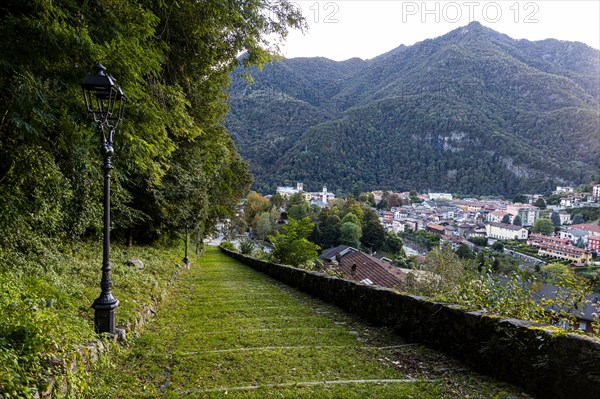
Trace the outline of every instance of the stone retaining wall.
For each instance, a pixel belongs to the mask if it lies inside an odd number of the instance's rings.
[[[523,387],[540,398],[583,399],[600,398],[600,344],[587,337],[566,333],[554,327],[513,319],[504,319],[487,315],[481,312],[467,312],[450,305],[433,302],[421,297],[401,294],[389,289],[364,285],[318,273],[262,261],[220,248],[223,252],[241,262],[280,281],[363,317],[375,324],[393,327],[400,335],[457,357],[476,370]]]

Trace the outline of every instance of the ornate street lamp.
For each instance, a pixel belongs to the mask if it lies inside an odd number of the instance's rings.
[[[110,277],[110,171],[112,167],[110,159],[114,152],[113,145],[113,137],[115,130],[122,118],[126,97],[120,87],[116,83],[115,79],[106,73],[106,68],[99,63],[94,67],[95,73],[88,75],[81,84],[88,114],[92,117],[97,129],[101,143],[100,152],[104,159],[103,167],[104,171],[104,227],[102,276],[101,281],[101,295],[93,302],[92,307],[95,311],[95,329],[97,333],[109,332],[115,333],[115,323],[116,309],[120,302],[111,294],[112,284]]]

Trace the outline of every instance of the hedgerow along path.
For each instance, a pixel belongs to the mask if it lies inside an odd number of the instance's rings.
[[[217,247],[208,247],[201,261],[179,277],[153,319],[142,334],[123,347],[104,356],[88,379],[89,385],[83,396],[87,398],[176,398],[183,397],[206,398],[427,398],[530,398],[515,387],[472,372],[460,363],[442,354],[405,341],[387,329],[373,327],[338,309],[282,284],[243,265],[221,253]]]

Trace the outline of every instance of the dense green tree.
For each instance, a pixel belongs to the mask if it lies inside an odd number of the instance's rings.
[[[269,200],[264,197],[259,193],[253,191],[248,194],[244,203],[244,215],[248,226],[256,227],[256,223],[259,216],[264,213],[268,211],[270,207]]]
[[[386,236],[384,246],[384,250],[393,254],[398,255],[405,256],[403,248],[404,244],[401,238],[397,234],[393,233],[386,233]]]
[[[555,227],[551,220],[547,218],[538,218],[535,222],[531,229],[531,232],[534,233],[546,235],[550,235],[554,233],[554,229]]]
[[[345,200],[340,202],[339,206],[340,214],[343,219],[347,214],[351,213],[355,215],[358,219],[360,224],[362,223],[364,216],[364,212],[359,202],[355,200],[352,196],[348,196]]]
[[[402,253],[395,256],[392,263],[396,266],[400,268],[411,269],[416,269],[417,267],[417,262],[416,257],[412,256],[407,257],[403,251],[402,252]]]
[[[498,272],[500,268],[500,260],[496,257],[494,257],[492,262],[491,267],[494,272]]]
[[[376,251],[380,249],[384,246],[386,239],[386,232],[382,225],[376,212],[369,208],[364,210],[364,216],[362,234],[360,240],[363,246],[373,251]]]
[[[486,237],[472,237],[468,240],[478,246],[482,247],[486,247],[488,241]]]
[[[269,200],[269,202],[273,208],[278,209],[278,210],[283,207],[284,207],[285,203],[285,200],[281,194],[277,193],[276,194],[272,196]]]
[[[303,193],[299,192],[290,196],[287,201],[286,205],[286,209],[289,213],[290,208],[296,205],[300,206],[306,204],[306,199]]]
[[[341,221],[337,213],[337,208],[330,208],[326,207],[322,208],[318,216],[318,233],[316,242],[323,248],[330,248],[338,245],[339,233],[339,228],[341,224]]]
[[[430,233],[423,230],[418,230],[413,232],[411,231],[407,231],[398,234],[404,239],[407,240],[422,246],[429,251],[434,248],[439,247],[440,235],[435,233]]]
[[[520,226],[522,226],[522,221],[520,216],[518,215],[516,215],[513,220],[513,225]]]
[[[479,251],[475,257],[475,263],[479,272],[481,273],[484,269],[486,265],[487,259],[484,252],[483,251]]]
[[[255,241],[248,237],[245,237],[240,240],[239,245],[240,249],[240,253],[247,255],[251,254],[256,248],[256,244]]]
[[[550,219],[555,227],[559,227],[561,224],[560,216],[558,212],[554,211],[551,214],[551,215]]]
[[[505,214],[502,219],[501,222],[502,223],[506,224],[510,224],[510,215],[506,214]]]
[[[421,203],[422,201],[418,196],[418,192],[415,190],[411,190],[409,193],[409,198],[412,203]]]
[[[309,204],[305,202],[301,203],[303,204],[295,204],[293,205],[289,208],[287,213],[289,218],[293,218],[299,220],[310,215],[312,212]]]
[[[355,248],[359,248],[360,244],[360,239],[362,235],[362,231],[361,226],[351,222],[345,222],[340,225],[339,232],[339,243],[342,244],[348,245]]]
[[[515,195],[512,201],[514,203],[528,204],[528,198],[524,194],[518,193],[520,194]]]
[[[535,201],[533,205],[541,209],[546,209],[546,203],[543,198],[540,197]]]
[[[548,198],[547,202],[546,200],[547,205],[559,205],[562,197],[562,195],[558,194],[553,194]]]
[[[568,266],[560,263],[552,263],[545,265],[540,268],[540,272],[542,275],[545,282],[550,284],[554,284],[559,281],[559,276],[565,274],[568,270]]]
[[[289,27],[303,27],[301,13],[287,1],[178,1],[176,7],[169,3],[132,0],[102,0],[91,2],[24,2],[9,0],[0,5],[0,79],[3,89],[0,95],[0,210],[0,247],[26,251],[33,245],[45,247],[42,241],[51,238],[76,238],[101,231],[102,180],[96,132],[85,114],[79,83],[97,60],[101,60],[122,87],[128,98],[124,119],[116,133],[113,178],[113,237],[127,236],[128,241],[149,240],[180,233],[182,223],[188,224],[192,230],[205,232],[211,230],[219,218],[231,216],[240,198],[244,196],[251,182],[247,168],[222,124],[227,109],[226,102],[230,73],[239,63],[237,56],[245,50],[244,65],[265,63],[276,49],[266,41],[266,36],[284,37]]]
[[[502,242],[498,241],[497,241],[491,246],[492,250],[493,250],[497,252],[503,252],[504,250],[504,245]]]
[[[573,215],[571,223],[574,225],[579,224],[581,224],[585,222],[583,215],[581,213],[577,213]]]
[[[348,212],[341,220],[341,222],[344,223],[348,222],[353,223],[360,226],[361,224],[361,223],[358,217],[353,213]]]
[[[474,259],[475,257],[475,252],[469,248],[466,244],[462,244],[457,248],[456,253],[460,258],[465,259]]]
[[[318,245],[308,240],[308,238],[314,228],[314,224],[308,216],[300,220],[289,218],[287,223],[283,228],[283,233],[278,231],[268,237],[273,245],[272,257],[277,262],[297,267],[304,266],[302,267],[312,268],[312,264],[317,256],[317,251],[320,249]]]
[[[254,229],[256,237],[262,240],[264,240],[267,236],[273,232],[273,224],[271,218],[271,214],[268,212],[262,212],[256,219],[255,227]]]
[[[387,199],[388,198],[384,196],[377,204],[376,207],[376,209],[382,210],[385,209],[389,209]]]
[[[577,214],[581,214],[583,216],[584,222],[592,222],[600,218],[600,207],[580,207],[576,208],[570,208],[565,211],[573,216]]]
[[[365,204],[371,207],[375,207],[376,206],[373,194],[369,192],[370,193],[360,193],[359,197],[358,197],[360,202],[363,204]]]
[[[588,193],[592,192],[592,188],[591,184],[587,183],[579,185],[575,188],[575,192],[582,193]]]

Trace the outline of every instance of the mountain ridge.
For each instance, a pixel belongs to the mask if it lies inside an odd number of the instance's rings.
[[[306,187],[317,189],[322,185],[347,192],[378,188],[402,190],[427,188],[474,194],[512,194],[519,191],[547,191],[555,184],[583,182],[600,169],[600,126],[598,112],[600,93],[600,51],[576,42],[515,40],[475,22],[436,38],[424,40],[411,46],[401,46],[367,61],[355,58],[340,62],[319,58],[286,59],[264,67],[264,72],[251,71],[257,84],[249,86],[234,75],[230,92],[231,111],[226,124],[240,152],[249,162],[256,179],[254,188],[271,193],[277,185],[303,181]],[[349,147],[342,143],[358,144]]]

